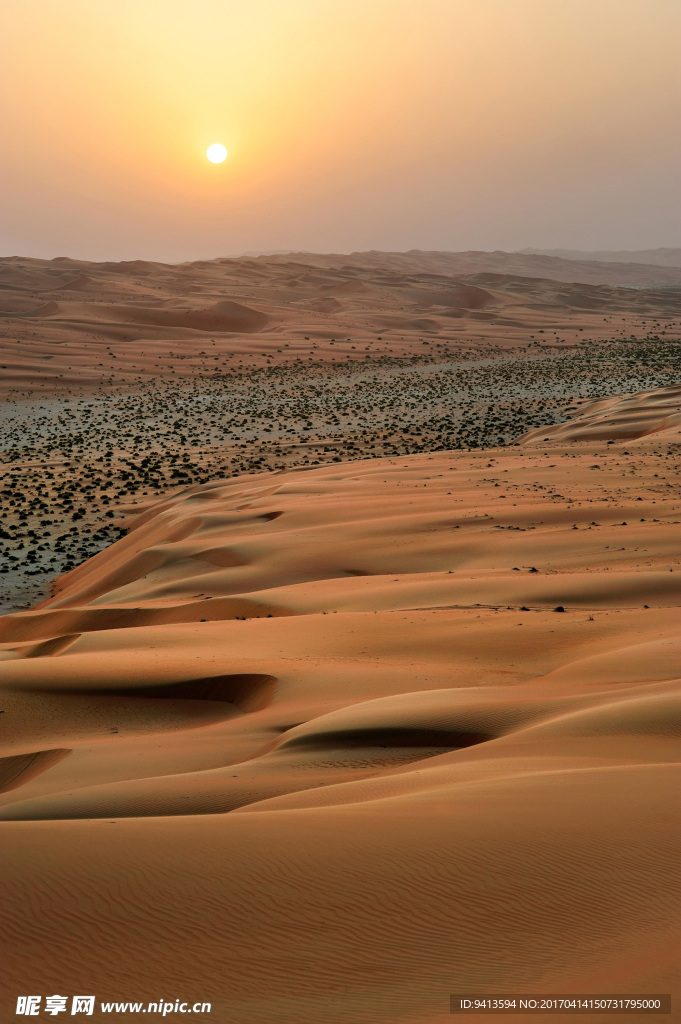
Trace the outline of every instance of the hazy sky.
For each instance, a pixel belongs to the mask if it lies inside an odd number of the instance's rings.
[[[0,69],[0,186],[1,190],[0,255],[179,261],[255,250],[514,249],[525,247],[638,248],[681,245],[681,0],[16,0],[0,0],[3,45]],[[231,154],[223,165],[210,165],[204,151],[212,142],[222,142]]]

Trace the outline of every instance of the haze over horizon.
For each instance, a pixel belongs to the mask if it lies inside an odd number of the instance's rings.
[[[5,138],[0,177],[6,204],[0,254],[97,260],[148,259],[169,262],[271,250],[326,252],[389,250],[646,249],[679,245],[681,218],[676,192],[680,166],[678,45],[681,9],[666,0],[552,0],[457,0],[425,0],[417,7],[408,0],[327,2],[255,0],[246,9],[200,0],[188,7],[176,0],[120,1],[112,8],[99,0],[29,0],[5,11],[0,100]],[[230,157],[218,166],[206,161],[206,147],[215,141],[226,145]]]

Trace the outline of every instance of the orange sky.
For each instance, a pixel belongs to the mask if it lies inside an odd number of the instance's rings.
[[[536,247],[629,248],[681,245],[681,115],[681,2],[675,0],[182,0],[23,0],[2,9],[3,57],[0,75],[2,221],[0,225],[0,254],[178,261],[254,250],[480,249]],[[231,153],[226,164],[214,166],[204,154],[211,142],[223,142]]]

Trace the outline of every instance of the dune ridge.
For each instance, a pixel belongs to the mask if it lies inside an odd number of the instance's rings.
[[[677,441],[681,435],[681,385],[674,384],[666,388],[581,402],[574,407],[572,415],[568,422],[532,430],[518,439],[518,443],[532,443],[538,441],[578,441],[619,440],[634,441],[655,435],[658,441]]]
[[[352,461],[300,471],[255,474],[191,487],[146,507],[119,541],[57,580],[53,595],[36,608],[0,618],[0,688],[5,706],[2,754],[12,788],[0,796],[7,893],[8,978],[18,985],[29,967],[36,986],[90,988],[95,974],[100,998],[119,998],[122,984],[144,1000],[186,988],[212,1000],[219,1021],[376,1021],[444,1024],[450,992],[468,990],[669,991],[678,981],[678,850],[681,713],[679,610],[681,603],[681,497],[676,446],[649,424],[667,419],[680,391],[671,389],[589,403],[543,442],[526,435],[518,446]],[[634,448],[622,437],[622,417],[637,417],[641,440]],[[29,930],[11,897],[15,885],[28,895]],[[54,916],[69,923],[57,947],[49,929]],[[39,735],[44,748],[39,772],[32,772]],[[587,434],[608,419],[610,435]],[[93,914],[68,910],[86,900]]]

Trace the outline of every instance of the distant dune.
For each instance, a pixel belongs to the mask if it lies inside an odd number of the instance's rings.
[[[166,327],[222,333],[252,333],[263,328],[268,322],[268,317],[259,311],[228,300],[224,300],[201,309],[151,307],[107,304],[103,306],[80,303],[61,303],[49,302],[35,311],[35,315],[45,317],[57,317],[71,321],[76,320],[98,322],[116,321],[125,324],[158,327]]]
[[[350,255],[289,254],[198,261],[177,265],[131,261],[120,263],[90,263],[62,258],[49,261],[15,257],[0,260],[0,391],[54,393],[76,387],[91,388],[95,383],[131,385],[164,373],[189,378],[204,371],[210,354],[215,369],[280,364],[302,359],[328,364],[344,358],[421,357],[425,346],[524,348],[548,328],[567,341],[609,337],[616,327],[639,330],[642,318],[681,316],[681,268],[562,260],[553,257],[498,253],[413,253],[358,253]],[[214,350],[209,353],[196,344],[200,333]]]
[[[561,257],[550,253],[517,253],[474,251],[452,253],[412,250],[403,253],[361,252],[350,255],[290,254],[257,258],[271,263],[296,259],[327,267],[346,266],[360,267],[367,270],[380,268],[405,272],[428,272],[455,276],[481,272],[488,272],[584,283],[637,287],[681,286],[681,264],[675,262],[677,250],[653,250],[663,254],[661,264],[656,264],[653,258],[645,258],[637,263],[636,254],[618,254],[630,258],[613,260],[610,264],[590,254],[575,254],[576,258]]]
[[[612,263],[629,263],[641,265],[652,265],[660,267],[681,267],[681,248],[661,248],[630,251],[612,250],[590,251],[559,249],[548,250],[534,249],[521,249],[519,255],[541,255],[576,261],[594,261]]]

